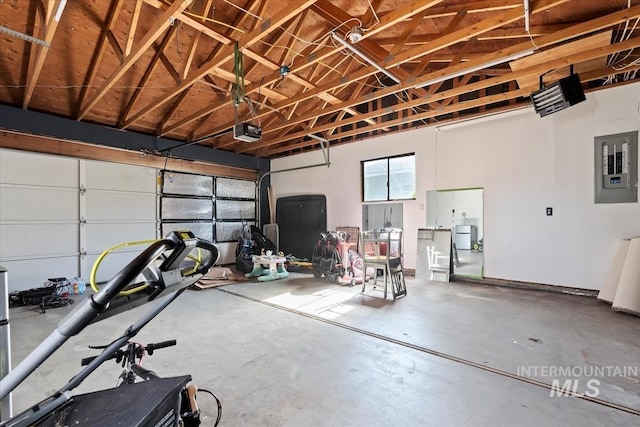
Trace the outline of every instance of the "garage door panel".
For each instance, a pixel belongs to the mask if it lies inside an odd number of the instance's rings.
[[[84,197],[86,197],[86,217],[88,221],[113,220],[117,220],[138,221],[142,220],[155,221],[156,213],[156,194],[131,193],[87,191]]]
[[[156,226],[155,221],[148,223],[124,224],[92,224],[88,223],[86,226],[86,240],[87,244],[86,251],[90,253],[101,252],[109,248],[126,242],[148,240],[152,240],[156,238]]]
[[[162,223],[161,230],[162,237],[166,237],[167,234],[172,231],[180,231],[187,230],[193,232],[194,235],[199,238],[211,241],[213,241],[213,232],[214,224],[213,222],[193,223],[168,223],[164,222],[166,223]]]
[[[209,220],[213,219],[213,200],[208,199],[173,198],[164,196],[161,201],[161,208],[162,220]]]
[[[213,177],[208,176],[172,172],[164,174],[162,190],[164,194],[190,195],[193,196],[213,196]]]
[[[89,189],[100,189],[121,191],[122,190],[136,192],[156,193],[156,185],[157,179],[156,170],[152,168],[141,167],[93,161],[87,161],[85,174],[86,178],[86,187]]]
[[[4,259],[18,257],[35,257],[48,255],[65,254],[72,254],[78,252],[79,229],[77,224],[2,224],[0,227],[0,259]]]
[[[0,182],[5,183],[25,185],[38,185],[60,187],[78,187],[78,160],[59,156],[55,156],[0,149]]]
[[[47,221],[78,220],[79,216],[78,211],[79,203],[77,190],[47,189],[32,187],[19,187],[0,185],[1,198],[0,209],[0,220],[5,221]]]
[[[71,278],[77,276],[78,261],[77,257],[60,257],[62,258],[43,259],[35,260],[3,261],[2,264],[8,271],[9,292],[40,287],[45,283],[48,278],[53,278],[62,277]]]

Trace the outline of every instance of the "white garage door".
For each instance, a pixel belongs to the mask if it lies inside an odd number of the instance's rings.
[[[0,263],[9,271],[9,284],[12,290],[40,287],[47,278],[66,277],[70,274],[76,275],[79,267],[79,194],[78,190],[79,160],[8,150],[0,150]]]
[[[0,153],[0,264],[9,271],[9,284],[12,291],[41,286],[47,278],[79,276],[88,279],[93,262],[104,249],[125,241],[156,239],[156,169],[82,160],[2,149]],[[143,247],[124,250],[108,258],[99,270],[98,280],[106,280]]]
[[[82,277],[88,278],[92,267],[100,254],[106,249],[125,242],[154,240],[157,236],[156,210],[157,202],[156,187],[157,169],[94,161],[82,161],[84,166],[80,171],[81,188],[80,205],[81,212],[80,237],[81,251],[87,254],[81,261]],[[106,281],[148,245],[137,245],[123,248],[111,254],[100,265],[95,278],[99,281]]]

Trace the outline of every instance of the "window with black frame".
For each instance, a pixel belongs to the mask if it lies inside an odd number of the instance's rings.
[[[405,200],[415,199],[415,153],[362,161],[361,164],[362,188],[363,202],[378,201]]]

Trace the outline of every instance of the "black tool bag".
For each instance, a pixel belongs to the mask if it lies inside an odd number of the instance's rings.
[[[63,292],[64,287],[69,285],[67,280],[49,279],[48,285],[38,288],[34,288],[22,291],[17,291],[9,294],[9,303],[10,307],[34,305],[39,305],[43,314],[49,308],[54,308],[67,306],[73,304],[73,299],[66,298],[67,293]]]

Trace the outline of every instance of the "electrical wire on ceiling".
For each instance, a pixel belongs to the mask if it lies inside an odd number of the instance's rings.
[[[232,29],[241,33],[247,33],[243,29],[233,26],[206,16],[187,11],[183,11],[182,14],[195,18],[197,18],[205,21],[210,22],[227,27],[227,28]],[[168,6],[172,4],[166,0],[161,0],[161,2]]]
[[[367,0],[368,6],[371,10],[375,18],[376,22],[370,28],[363,28],[363,23],[359,18],[355,17],[350,18],[329,30],[314,40],[307,40],[296,35],[282,26],[278,27],[295,39],[308,45],[315,45],[321,47],[326,45],[326,39],[330,37],[331,33],[353,21],[358,23],[357,27],[364,31],[368,31],[380,22],[380,20],[370,0]],[[184,10],[183,14],[206,21],[221,25],[244,34],[246,31],[234,26],[225,23],[209,17]],[[299,56],[304,57],[303,54],[289,46],[279,45],[273,44],[259,38],[258,42],[276,48],[280,48],[292,55],[289,68],[293,66],[295,57]],[[228,0],[224,0],[224,2],[237,9],[259,20],[264,20],[264,19],[248,10]],[[320,64],[342,75],[339,71],[325,63],[321,62]],[[169,5],[168,0],[161,0],[164,4]],[[352,29],[347,32],[347,37],[353,31]]]
[[[629,63],[625,63],[626,59],[635,51],[632,48],[624,57],[619,59],[621,52],[617,52],[609,56],[606,66],[614,69],[618,71],[623,71],[628,68],[636,66],[640,64],[640,59],[637,59]],[[640,21],[640,17],[638,17],[630,30],[629,27],[631,20],[626,20],[624,24],[624,29],[620,31],[622,23],[618,24],[618,41],[614,40],[614,43],[622,42],[630,39]],[[636,78],[638,70],[629,70],[631,71],[623,72],[622,81],[627,81]],[[617,80],[617,74],[606,76],[603,84],[605,85],[615,83]],[[631,0],[627,0],[627,8],[631,8]]]
[[[376,23],[372,24],[369,28],[362,28],[363,26],[362,22],[360,22],[360,26],[363,31],[368,31],[380,23],[380,20],[370,0],[367,0],[369,7],[371,10],[373,14],[375,19],[376,19]]]
[[[529,4],[529,0],[523,0],[524,4],[524,10],[525,26],[525,30],[529,37],[531,42],[535,49],[539,49],[539,48],[538,44],[537,46],[530,31],[530,27],[529,22],[530,15]]]
[[[402,98],[396,93],[393,94],[399,101],[404,103],[409,101],[408,91],[404,90],[399,92],[408,98],[406,100]],[[410,107],[413,112],[420,115],[420,112],[426,112],[431,111],[426,109],[417,109],[420,107]],[[377,74],[374,75],[374,76],[380,85],[379,89],[384,89],[382,88],[388,87],[382,83]],[[426,125],[430,124],[426,120],[421,118],[419,119],[415,119],[412,121],[419,121]],[[374,87],[374,85],[368,85]]]

